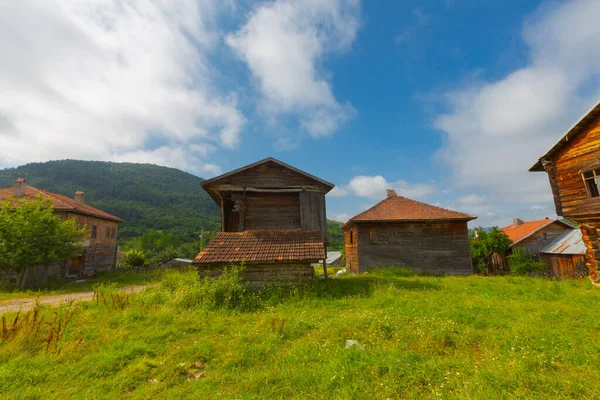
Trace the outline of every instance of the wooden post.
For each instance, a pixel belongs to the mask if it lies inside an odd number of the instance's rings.
[[[324,246],[325,256],[323,260],[323,264],[324,278],[326,279],[328,278],[327,267],[327,245],[325,241],[323,242]]]

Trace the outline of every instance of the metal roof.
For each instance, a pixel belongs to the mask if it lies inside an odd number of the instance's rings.
[[[327,254],[326,264],[330,264],[336,261],[340,258],[342,257],[342,253],[338,251],[328,251]]]
[[[577,229],[572,229],[558,236],[554,241],[541,251],[541,253],[551,254],[584,255],[586,252],[586,248],[582,238],[581,230]]]

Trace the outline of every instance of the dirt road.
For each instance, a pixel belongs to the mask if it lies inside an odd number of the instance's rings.
[[[53,306],[72,301],[88,301],[92,300],[94,293],[92,290],[87,292],[80,292],[67,294],[57,295],[42,296],[38,298],[28,298],[8,300],[9,301],[0,302],[0,314],[6,313],[8,312],[27,311],[33,308],[37,299],[39,299],[40,304],[45,304]],[[120,291],[124,293],[129,293],[138,292],[144,289],[147,286],[140,285],[135,286],[129,286],[121,288]]]

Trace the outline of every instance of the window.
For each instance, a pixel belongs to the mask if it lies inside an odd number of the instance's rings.
[[[352,230],[350,230],[349,235],[349,242],[350,244],[354,244],[354,234]]]
[[[371,229],[369,232],[369,241],[371,244],[375,244],[378,243],[377,232],[375,229]]]
[[[113,240],[116,236],[116,228],[113,227],[111,230],[111,238],[113,238]]]
[[[582,173],[582,177],[584,181],[586,188],[589,197],[600,197],[600,169],[595,169],[597,170],[587,171]]]
[[[111,230],[108,226],[106,229],[106,238],[110,238],[111,236]]]
[[[92,225],[91,236],[92,239],[95,239],[97,236],[97,227],[96,225]]]

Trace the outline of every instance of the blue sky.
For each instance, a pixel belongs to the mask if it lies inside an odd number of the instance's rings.
[[[271,155],[338,185],[327,198],[329,218],[345,220],[385,197],[385,187],[395,188],[401,195],[480,216],[473,225],[508,225],[513,217],[532,219],[555,215],[546,176],[526,171],[590,107],[598,101],[600,90],[600,27],[595,20],[600,11],[600,2],[592,0],[540,1],[463,0],[393,1],[325,0],[226,1],[208,0],[59,0],[37,2],[33,0],[0,4],[0,52],[11,55],[0,62],[0,168],[36,161],[67,158],[154,163],[179,168],[207,178]]]

